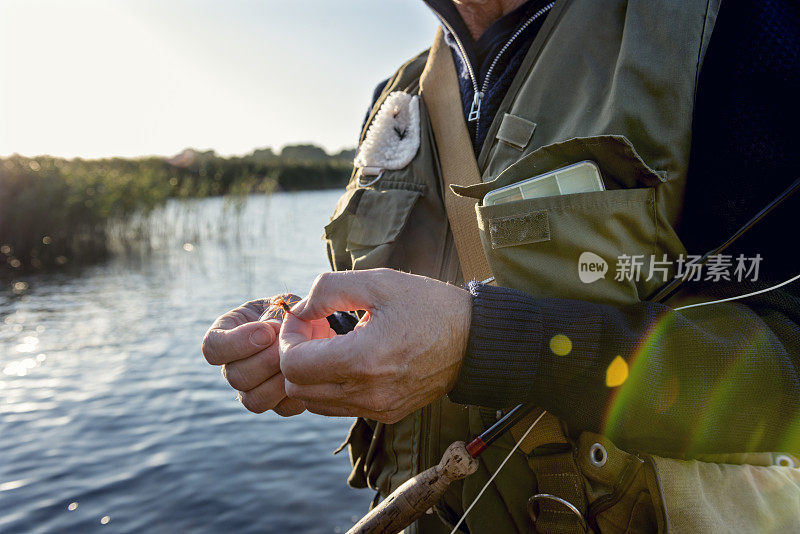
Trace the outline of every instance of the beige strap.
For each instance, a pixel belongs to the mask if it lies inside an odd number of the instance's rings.
[[[455,195],[450,188],[451,184],[472,185],[480,183],[481,179],[467,127],[464,119],[457,74],[451,53],[440,28],[430,51],[427,63],[420,79],[420,91],[427,108],[436,142],[443,179],[443,190],[444,202],[460,263],[464,280],[483,280],[492,275],[482,247],[477,222],[475,208],[476,200]]]
[[[563,534],[586,531],[585,518],[587,504],[583,489],[583,477],[576,464],[574,454],[571,446],[557,450],[543,450],[534,454],[535,449],[549,445],[569,445],[558,418],[548,412],[536,425],[533,432],[524,433],[542,413],[542,409],[535,409],[509,430],[519,444],[519,448],[527,455],[528,462],[536,477],[536,494],[528,500],[528,511],[534,523],[536,532],[543,534]],[[566,506],[563,501],[572,505],[578,513]]]
[[[511,428],[510,431],[515,440],[520,442],[519,449],[523,451],[526,455],[531,453],[536,448],[544,445],[557,444],[564,444],[569,443],[564,434],[559,419],[548,412],[544,416],[536,425],[534,431],[529,433],[525,438],[521,440],[525,433],[531,425],[542,413],[542,409],[535,409]]]
[[[587,508],[583,478],[576,465],[572,451],[569,452],[530,457],[529,462],[536,475],[536,494],[528,502],[528,510],[535,527],[535,532],[542,534],[569,534],[586,532],[585,519]],[[579,513],[575,513],[560,500],[565,501],[573,506]]]

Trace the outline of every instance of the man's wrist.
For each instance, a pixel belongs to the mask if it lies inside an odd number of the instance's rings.
[[[542,343],[541,318],[534,299],[518,291],[474,282],[470,282],[466,287],[472,297],[471,318],[466,347],[456,383],[448,395],[453,402],[502,408],[521,402],[527,398],[536,373],[536,359]]]
[[[469,339],[472,316],[472,296],[469,291],[458,288],[457,294],[460,299],[453,307],[457,314],[452,326],[453,328],[453,339],[452,343],[455,349],[453,354],[454,370],[451,377],[446,386],[446,390],[450,391],[454,388],[460,374],[467,348]]]

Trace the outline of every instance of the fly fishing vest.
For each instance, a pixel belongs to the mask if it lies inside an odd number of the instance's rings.
[[[466,183],[451,174],[444,177],[445,155],[454,153],[453,139],[467,135],[460,99],[454,104],[461,124],[444,133],[430,119],[443,114],[425,80],[435,60],[453,61],[440,31],[432,48],[408,62],[395,73],[374,105],[361,137],[357,166],[325,232],[330,263],[334,271],[388,267],[455,283],[463,283],[459,255],[471,254],[454,237],[448,217],[467,218],[480,239],[480,261],[501,286],[516,288],[536,297],[566,297],[621,305],[639,301],[656,292],[658,281],[616,279],[612,275],[591,284],[582,283],[577,274],[578,256],[588,250],[610,261],[624,254],[674,258],[686,252],[673,228],[680,217],[689,160],[693,108],[698,75],[719,7],[719,0],[558,0],[541,28],[499,108],[476,162],[471,147],[464,146],[457,163],[465,176],[475,171],[475,178],[453,192],[447,185]],[[766,477],[776,483],[799,487],[792,456],[767,453],[710,458],[687,462],[624,452],[603,436],[568,428],[551,415],[536,426],[465,520],[470,532],[581,532],[585,528],[605,532],[728,530],[731,518],[745,530],[776,511],[765,504],[752,480]],[[494,410],[456,405],[444,397],[390,426],[358,418],[347,438],[353,469],[348,481],[354,487],[371,487],[385,496],[415,474],[436,463],[450,443],[477,435],[502,415]],[[586,159],[599,166],[606,190],[481,206],[478,200],[490,191]],[[448,532],[444,522],[454,523],[515,444],[521,433],[512,431],[482,453],[479,472],[454,485],[437,511],[443,522],[430,514],[413,527],[423,532]],[[793,492],[779,513],[800,518],[800,501]],[[383,122],[400,121],[394,146],[387,139]],[[732,488],[753,505],[746,510],[730,499]],[[573,505],[579,515],[557,500],[542,495],[554,496]],[[470,210],[452,209],[453,203],[467,203]],[[454,68],[448,83],[457,84]],[[769,467],[777,462],[790,467]]]

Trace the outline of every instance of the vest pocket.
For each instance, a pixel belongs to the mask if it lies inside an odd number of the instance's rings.
[[[696,532],[800,532],[800,469],[783,465],[777,460],[774,465],[757,465],[762,453],[751,455],[742,455],[743,464],[715,463],[695,460],[688,461],[652,456],[648,457],[651,476],[648,480],[652,494],[659,496],[663,522],[668,526],[669,532],[685,533]],[[794,464],[796,459],[784,454],[776,454],[776,458],[787,458]]]
[[[373,439],[375,429],[366,420],[361,418],[356,418],[349,431],[345,440],[333,453],[338,454],[346,448],[348,448],[352,469],[347,481],[348,486],[359,489],[369,487],[368,476],[369,469],[368,462],[370,454],[370,446]]]
[[[398,250],[396,243],[398,237],[406,226],[409,216],[422,192],[417,186],[408,188],[374,189],[352,189],[347,191],[340,201],[333,219],[325,228],[325,238],[327,242],[329,258],[334,270],[355,270],[402,265],[403,250]]]
[[[560,297],[622,305],[645,299],[675,274],[668,268],[672,260],[685,251],[660,205],[669,188],[662,188],[667,176],[646,166],[627,139],[618,135],[575,139],[543,147],[527,155],[506,170],[494,181],[467,187],[452,187],[455,193],[481,200],[489,191],[585,160],[593,161],[600,169],[606,190],[601,191],[525,199],[489,206],[475,206],[483,251],[498,285],[518,289],[536,297]],[[544,463],[565,458],[556,454],[548,456],[533,456],[525,467],[503,471],[495,482],[500,499],[512,509],[525,508],[519,501],[534,494],[519,490],[543,479],[554,467]],[[604,509],[596,510],[598,521],[617,527],[613,532],[637,531],[641,525],[652,526],[652,508],[645,495],[635,493],[622,499],[607,497]],[[571,522],[575,519],[568,510],[553,506],[550,517],[561,515]],[[613,489],[586,494],[588,504]],[[654,260],[663,262],[667,272],[658,271]],[[561,497],[580,507],[566,491]],[[553,493],[544,487],[537,487],[534,493]],[[616,517],[621,509],[624,517]]]
[[[405,259],[406,249],[399,239],[408,222],[409,217],[425,189],[423,185],[398,181],[406,171],[393,171],[376,186],[383,188],[349,188],[341,198],[331,221],[324,229],[330,263],[334,270],[358,270],[382,267],[401,268],[409,262]],[[413,474],[414,460],[414,437],[419,430],[419,413],[415,412],[393,425],[387,425],[359,418],[354,423],[347,438],[339,450],[348,447],[353,468],[347,482],[350,486],[358,488],[370,487],[385,496]]]
[[[600,169],[607,190],[518,200],[489,206],[476,205],[477,217],[483,248],[493,275],[499,285],[518,289],[538,297],[560,297],[623,304],[644,300],[674,276],[673,261],[685,251],[661,207],[660,187],[666,180],[666,173],[650,169],[625,137],[607,135],[574,139],[542,147],[524,157],[503,172],[496,180],[467,187],[453,186],[455,193],[479,199],[490,191],[584,160],[594,161]]]
[[[411,212],[421,194],[419,191],[396,189],[376,190],[366,189],[362,195],[353,218],[346,238],[347,248],[352,260],[352,269],[365,269],[399,265],[403,261],[398,258],[395,243],[397,238],[405,227]]]
[[[647,282],[651,260],[659,253],[655,205],[655,190],[651,187],[575,194],[524,200],[476,208],[483,247],[493,274],[500,285],[519,289],[535,296],[571,298],[604,302],[625,303],[643,299],[659,285]]]

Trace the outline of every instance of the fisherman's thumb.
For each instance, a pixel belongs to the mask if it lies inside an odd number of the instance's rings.
[[[302,300],[292,309],[292,313],[304,321],[323,318],[337,311],[371,310],[377,303],[374,289],[376,269],[373,271],[358,271],[328,272],[320,274],[313,284],[308,296]]]

